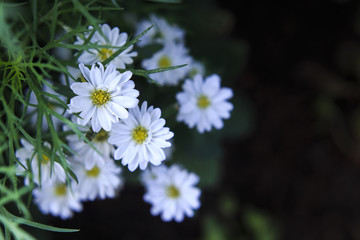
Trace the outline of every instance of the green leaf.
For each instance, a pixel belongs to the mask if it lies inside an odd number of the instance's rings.
[[[4,214],[6,216],[13,222],[20,224],[26,225],[32,227],[49,231],[58,232],[75,232],[79,231],[79,229],[75,229],[61,228],[48,225],[32,221],[24,218],[18,217],[14,215],[9,212],[4,208],[1,208],[1,210]]]

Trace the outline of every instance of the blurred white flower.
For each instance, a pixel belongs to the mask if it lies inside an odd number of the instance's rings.
[[[86,82],[76,82],[71,85],[71,88],[77,96],[73,97],[70,101],[69,108],[69,113],[79,113],[80,118],[77,119],[77,123],[84,126],[91,120],[91,125],[94,132],[99,132],[102,128],[106,131],[110,131],[112,123],[116,123],[119,119],[124,119],[128,118],[128,112],[125,108],[132,108],[137,106],[139,92],[134,89],[135,83],[130,79],[133,74],[129,71],[122,73],[118,72],[113,64],[109,64],[105,71],[102,64],[98,62],[99,68],[94,64],[90,70],[82,64],[78,65]]]
[[[96,165],[91,169],[86,169],[84,165],[77,162],[73,162],[72,164],[75,173],[79,181],[77,191],[81,200],[94,200],[98,197],[101,199],[110,198],[114,198],[117,190],[123,185],[123,181],[120,176],[121,171],[120,167],[116,165],[112,159],[107,159],[104,164],[100,165]]]
[[[164,171],[163,169],[158,169],[162,171],[156,171],[156,179],[147,178],[151,180],[145,183],[146,188],[146,192],[144,196],[144,200],[152,205],[151,210],[150,209],[152,215],[161,215],[161,219],[164,221],[169,221],[174,220],[177,222],[183,221],[185,216],[189,217],[193,217],[194,211],[200,207],[200,202],[199,200],[201,192],[199,188],[194,186],[200,181],[198,177],[195,173],[190,173],[186,170],[181,168],[177,165],[172,165]]]
[[[16,173],[19,175],[25,175],[25,179],[24,181],[27,186],[30,182],[30,176],[27,174],[31,167],[33,182],[35,183],[41,185],[47,182],[51,179],[57,179],[61,181],[65,181],[66,177],[65,172],[63,168],[59,163],[54,161],[53,170],[51,167],[50,157],[47,153],[43,152],[41,156],[35,152],[35,147],[24,139],[21,139],[20,141],[23,147],[16,150],[15,155],[19,161],[16,168]],[[44,146],[50,148],[50,144],[45,141]],[[29,160],[30,166],[27,165]]]
[[[185,31],[181,28],[175,24],[171,24],[166,21],[165,18],[159,17],[154,14],[152,14],[149,19],[143,20],[138,23],[136,27],[136,35],[140,34],[152,25],[154,26],[145,34],[141,37],[139,42],[137,43],[140,47],[155,43],[165,44],[169,43],[176,44],[180,44],[184,43]]]
[[[178,102],[180,106],[177,118],[178,121],[184,121],[191,129],[195,126],[200,133],[211,130],[213,125],[216,129],[220,129],[223,127],[223,123],[222,119],[228,119],[230,116],[230,112],[233,108],[233,106],[230,102],[226,101],[233,96],[233,92],[230,88],[220,87],[220,77],[215,74],[208,76],[204,81],[202,75],[196,75],[193,80],[187,79],[182,86],[183,92],[178,93],[176,96]]]
[[[108,138],[109,143],[116,145],[117,148],[114,153],[114,158],[117,160],[122,159],[122,165],[128,165],[129,171],[134,171],[139,166],[141,170],[145,170],[149,162],[155,165],[160,165],[162,161],[166,158],[163,148],[171,147],[171,143],[167,141],[172,138],[174,134],[170,131],[168,127],[164,127],[166,121],[161,117],[161,109],[150,106],[148,109],[146,100],[142,105],[141,108],[137,107],[129,110],[129,118],[121,121],[113,126],[109,139]]]
[[[99,26],[101,30],[104,35],[100,34],[97,30],[93,35],[89,42],[89,43],[93,44],[102,45],[109,45],[113,47],[96,49],[90,49],[86,50],[82,53],[78,59],[78,62],[87,65],[91,65],[97,62],[103,62],[119,49],[114,47],[121,47],[125,45],[128,39],[127,33],[120,33],[118,26],[111,29],[108,24],[104,24]],[[114,58],[111,62],[118,68],[125,68],[125,65],[133,63],[133,59],[132,58],[137,56],[137,52],[129,52],[133,49],[133,45],[131,45]],[[85,40],[77,36],[77,40],[74,44],[80,45],[84,44]],[[90,37],[90,33],[85,33],[84,38],[86,39]],[[93,30],[93,26],[89,26],[89,30]]]
[[[66,185],[65,182],[59,181],[49,181],[42,184],[41,188],[36,188],[33,190],[34,202],[36,203],[43,214],[51,214],[54,216],[58,216],[63,219],[67,219],[73,216],[73,211],[78,212],[82,210],[82,206],[78,197],[77,192],[70,188],[75,184]]]
[[[181,65],[186,64],[191,64],[193,60],[188,54],[188,50],[181,44],[165,44],[163,49],[157,52],[150,58],[142,60],[142,65],[146,70],[150,70],[160,68],[164,68],[168,67]],[[188,65],[177,69],[171,70],[155,73],[149,75],[152,79],[163,85],[173,85],[171,86],[177,85],[179,81],[184,79],[190,70]]]

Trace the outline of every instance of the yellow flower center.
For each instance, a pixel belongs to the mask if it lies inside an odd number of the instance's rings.
[[[171,64],[171,60],[170,58],[166,56],[162,56],[159,60],[158,62],[158,66],[161,68],[164,68],[169,67],[173,64]]]
[[[173,185],[171,185],[167,187],[166,192],[166,193],[169,198],[178,198],[180,195],[180,193],[179,189],[175,186]]]
[[[148,136],[148,132],[144,127],[140,126],[136,127],[132,132],[132,136],[133,140],[140,144],[144,142],[147,138]]]
[[[40,160],[41,164],[47,164],[50,160],[50,158],[44,154],[43,153]],[[36,157],[39,159],[39,156]]]
[[[106,141],[109,137],[109,133],[106,131],[102,129],[95,135],[94,141],[98,142],[102,142]]]
[[[94,167],[90,170],[87,170],[86,173],[87,176],[96,178],[100,173],[100,169],[96,166]]]
[[[67,193],[67,188],[66,184],[58,184],[55,188],[55,195],[60,196],[65,196]]]
[[[99,55],[101,61],[105,61],[108,58],[114,53],[111,49],[103,48],[102,50],[101,48],[98,54],[98,57]]]
[[[95,90],[90,97],[94,105],[99,106],[103,105],[109,101],[111,97],[109,92],[108,92],[104,90]]]
[[[199,96],[198,99],[197,104],[199,108],[203,109],[207,108],[210,104],[210,101],[207,96],[203,95]]]

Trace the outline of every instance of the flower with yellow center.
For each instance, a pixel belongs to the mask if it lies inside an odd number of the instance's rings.
[[[94,132],[99,132],[102,128],[106,131],[110,131],[112,124],[118,122],[119,120],[128,118],[128,112],[125,108],[134,108],[138,103],[138,98],[139,92],[134,89],[135,83],[130,79],[132,74],[129,70],[123,73],[117,72],[115,65],[109,64],[105,70],[103,65],[99,62],[97,65],[93,64],[90,70],[81,63],[79,66],[82,75],[86,80],[86,82],[76,82],[70,85],[71,88],[77,96],[73,97],[70,101],[69,108],[69,113],[79,113],[80,118],[77,119],[77,123],[84,126],[89,122],[91,122],[91,126]]]
[[[144,69],[149,70],[153,69],[170,67],[172,66],[187,65],[176,69],[150,74],[150,77],[156,81],[160,84],[166,85],[173,86],[177,85],[180,81],[184,79],[191,69],[190,66],[193,61],[192,57],[188,56],[188,51],[183,44],[166,43],[162,49],[154,54],[151,58],[143,60],[141,64]]]
[[[115,164],[115,162],[109,156],[104,163],[100,165],[96,165],[91,169],[86,169],[83,163],[77,161],[72,164],[75,173],[78,178],[79,182],[78,186],[77,191],[81,200],[94,200],[98,198],[102,199],[115,197],[116,193],[124,183],[121,177],[121,168]]]
[[[102,62],[109,58],[114,52],[113,51],[113,50],[106,48],[101,49],[99,50],[99,54],[98,55],[100,59]]]
[[[55,195],[60,196],[66,196],[67,192],[67,187],[65,183],[61,183],[56,185],[55,186],[54,191]]]
[[[99,90],[96,90],[91,94],[90,99],[91,99],[93,104],[99,107],[106,104],[110,99],[110,93],[105,90],[97,89]]]
[[[178,188],[174,185],[169,185],[166,189],[166,191],[167,197],[176,199],[177,198],[180,196],[180,192]]]
[[[87,169],[86,174],[88,177],[92,177],[96,178],[100,173],[100,171],[99,167],[96,166],[94,167],[90,170],[88,170]]]
[[[43,214],[50,214],[54,216],[57,216],[63,219],[67,219],[73,216],[73,211],[78,212],[82,210],[82,206],[76,190],[74,187],[74,183],[72,182],[68,185],[64,182],[56,180],[52,180],[46,182],[42,184],[41,189],[39,186],[33,190],[34,201],[35,203]]]
[[[173,133],[166,127],[164,127],[166,121],[161,117],[161,112],[159,108],[154,108],[153,106],[147,107],[147,102],[145,101],[140,107],[136,107],[129,110],[129,118],[125,119],[118,123],[114,124],[111,135],[108,140],[109,143],[115,145],[117,148],[114,153],[115,160],[122,160],[122,165],[128,165],[128,170],[133,171],[138,167],[142,170],[146,169],[149,163],[158,166],[166,157],[164,152],[164,148],[170,147],[171,143],[168,141],[173,137]]]
[[[176,96],[178,102],[180,106],[177,118],[178,121],[183,121],[191,128],[196,127],[199,132],[202,133],[206,131],[210,131],[213,126],[217,129],[221,129],[223,127],[223,123],[222,119],[228,119],[230,116],[230,112],[233,108],[233,105],[227,100],[233,96],[233,93],[231,89],[220,86],[220,78],[218,75],[214,74],[204,79],[201,75],[197,74],[193,79],[187,79],[183,85],[183,92],[178,93]]]
[[[148,137],[148,132],[145,128],[141,126],[137,126],[134,130],[133,128],[132,134],[132,138],[136,143],[140,144],[144,142]]]
[[[210,101],[207,96],[204,95],[200,95],[197,100],[197,106],[201,109],[207,109],[205,108],[209,107],[210,103]]]
[[[170,67],[171,65],[171,59],[168,57],[164,55],[165,56],[161,56],[158,62],[158,66],[161,68],[163,68]]]
[[[101,28],[102,34],[96,30],[89,42],[89,44],[107,45],[110,48],[91,48],[86,50],[88,51],[83,51],[79,57],[77,62],[89,65],[95,64],[97,62],[103,62],[111,56],[116,52],[118,48],[124,46],[127,42],[128,38],[128,34],[124,32],[120,33],[119,27],[112,28],[112,30],[108,24],[104,24],[99,26]],[[133,44],[116,56],[111,62],[113,64],[118,68],[125,69],[127,64],[133,64],[133,57],[137,57],[137,52],[133,51]],[[91,31],[85,33],[83,38],[78,37],[76,42],[73,44],[80,45],[86,44],[84,40],[90,37]],[[89,26],[89,30],[92,30],[93,30],[93,26]]]
[[[157,176],[156,179],[143,178],[146,189],[146,192],[144,196],[144,200],[152,205],[151,212],[152,215],[161,215],[161,219],[164,221],[169,221],[174,220],[178,222],[182,222],[185,216],[191,217],[194,215],[193,210],[200,208],[200,202],[199,200],[201,192],[195,185],[198,183],[199,179],[197,175],[193,173],[191,173],[175,164],[169,167],[164,167],[159,171],[160,169],[156,171]]]

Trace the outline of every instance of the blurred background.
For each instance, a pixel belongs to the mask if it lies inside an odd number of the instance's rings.
[[[235,95],[231,100],[235,107],[231,119],[225,121],[225,129],[201,135],[194,133],[189,146],[177,146],[177,153],[195,151],[197,153],[177,155],[188,169],[200,175],[201,199],[202,205],[194,217],[181,223],[166,223],[150,215],[150,206],[142,200],[144,188],[135,181],[127,181],[118,198],[85,203],[83,211],[67,221],[39,214],[35,219],[60,227],[79,228],[79,233],[53,233],[28,229],[41,239],[188,239],[211,240],[231,239],[248,240],[351,240],[360,239],[360,3],[354,0],[306,0],[277,4],[272,1],[255,1],[185,0],[179,5],[154,3],[147,1],[120,1],[125,10],[154,11],[186,29],[188,46],[192,55],[199,60],[205,62],[207,71],[221,75],[223,86],[233,88]],[[190,131],[180,123],[173,131]],[[111,19],[111,14],[103,17]]]

